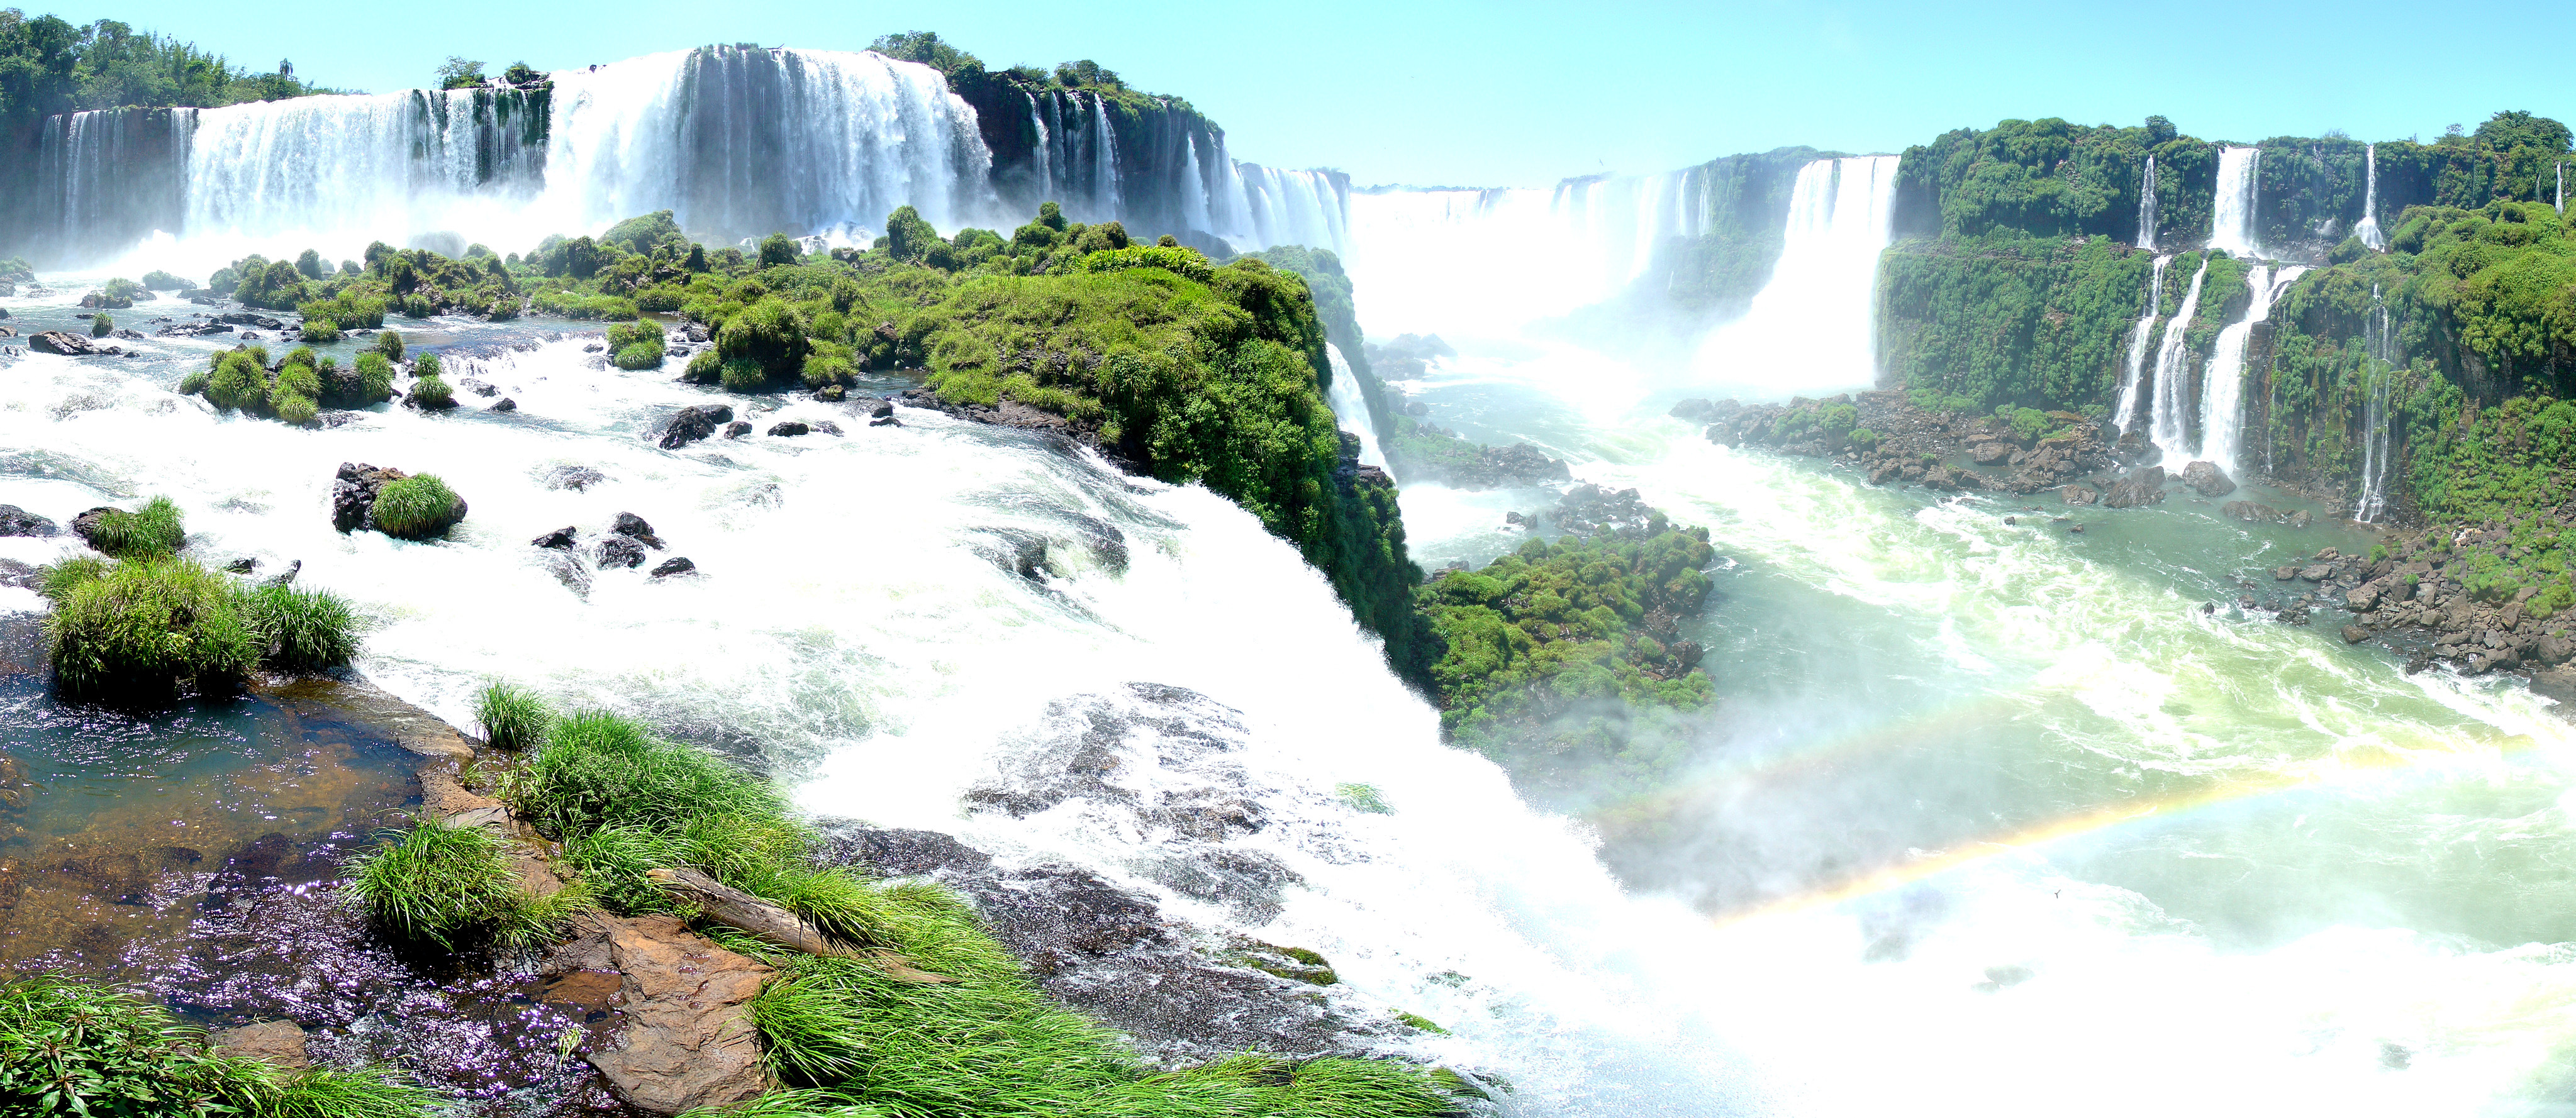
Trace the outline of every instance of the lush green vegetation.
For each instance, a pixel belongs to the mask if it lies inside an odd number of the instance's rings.
[[[536,744],[545,738],[551,715],[540,699],[532,693],[501,681],[491,681],[478,694],[476,708],[477,723],[487,744],[500,749],[517,751]]]
[[[388,483],[379,491],[371,510],[374,526],[388,535],[408,539],[428,539],[441,535],[465,516],[466,504],[436,474],[414,474]]]
[[[843,868],[817,868],[812,833],[789,814],[780,794],[701,750],[660,740],[629,720],[586,710],[546,719],[545,739],[501,780],[514,808],[564,845],[566,861],[610,909],[693,916],[645,877],[652,869],[689,867],[796,912],[835,938],[948,981],[902,982],[879,955],[828,959],[796,955],[717,926],[705,929],[722,943],[780,967],[751,1007],[767,1060],[784,1085],[808,1090],[774,1096],[753,1113],[828,1113],[833,1106],[865,1106],[888,1114],[1289,1116],[1434,1115],[1451,1109],[1439,1079],[1402,1065],[1337,1059],[1297,1062],[1252,1055],[1154,1075],[1108,1031],[1049,1002],[960,900],[928,883],[879,884]]]
[[[255,74],[179,40],[134,30],[129,24],[107,19],[80,26],[50,15],[30,17],[20,9],[0,9],[0,133],[52,114],[129,106],[214,106],[327,92],[297,80],[284,62],[276,73]]]
[[[348,894],[378,928],[400,940],[429,943],[448,949],[491,943],[506,947],[528,946],[559,938],[571,919],[589,907],[587,891],[576,883],[552,894],[538,895],[523,881],[508,857],[508,843],[487,827],[424,819],[406,829],[383,832],[381,845],[359,856],[349,867]]]
[[[208,370],[188,375],[177,388],[183,395],[202,395],[218,408],[268,417],[299,426],[312,425],[322,407],[356,408],[383,402],[392,397],[393,369],[380,351],[360,354],[354,369],[342,370],[334,358],[319,357],[310,346],[297,346],[271,367],[265,346],[246,345],[211,356]],[[323,341],[308,329],[307,341]]]
[[[1638,732],[1661,711],[1690,711],[1710,703],[1714,691],[1691,649],[1681,649],[1674,622],[1697,613],[1711,585],[1703,571],[1714,557],[1704,528],[1673,530],[1657,513],[1647,532],[1588,539],[1533,540],[1477,572],[1450,572],[1419,590],[1420,604],[1445,649],[1432,669],[1445,733],[1552,787],[1624,787],[1655,777],[1672,759],[1661,752],[1678,744],[1667,734]]]
[[[100,515],[90,533],[88,541],[97,550],[116,558],[156,558],[174,554],[185,546],[185,531],[182,515],[176,504],[166,497],[153,497],[136,510],[111,509]]]
[[[73,698],[150,703],[173,699],[185,690],[218,691],[233,686],[261,665],[283,671],[310,671],[345,665],[357,650],[359,622],[345,602],[327,592],[275,586],[251,587],[173,554],[184,536],[175,507],[158,498],[141,513],[128,516],[111,552],[124,558],[79,557],[45,569],[42,592],[54,606],[46,621],[48,656],[59,691]]]
[[[183,1025],[163,1007],[131,994],[53,974],[0,982],[0,1115],[93,1115],[102,1118],[197,1118],[222,1114],[250,1118],[424,1118],[439,1111],[444,1099],[379,1072],[319,1069],[291,1073],[259,1062],[210,1053],[203,1032]]]

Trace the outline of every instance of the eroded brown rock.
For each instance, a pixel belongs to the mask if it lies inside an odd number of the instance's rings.
[[[642,1110],[671,1116],[701,1106],[722,1106],[754,1099],[769,1086],[746,1005],[774,970],[687,931],[679,920],[662,915],[606,920],[609,961],[623,976],[619,992],[627,1022],[614,1046],[588,1056],[623,1101]]]

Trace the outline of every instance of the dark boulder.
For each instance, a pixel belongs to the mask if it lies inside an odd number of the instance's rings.
[[[895,404],[891,398],[879,399],[869,413],[872,418],[886,418],[894,415]]]
[[[828,420],[816,421],[811,425],[813,432],[837,436],[841,436],[844,431],[835,423]]]
[[[45,331],[33,335],[29,340],[30,347],[39,352],[65,356],[84,356],[99,355],[104,351],[85,338],[61,331]]]
[[[663,550],[664,544],[655,534],[651,525],[641,517],[630,512],[620,512],[611,530],[616,534],[634,539],[656,550]]]
[[[683,557],[673,557],[656,566],[649,574],[654,578],[661,578],[684,574],[694,573],[696,569],[695,564],[690,559]]]
[[[332,491],[332,519],[334,528],[344,534],[372,526],[372,508],[383,485],[409,476],[399,469],[374,467],[368,464],[343,462],[337,470]]]
[[[2090,487],[2079,485],[2067,485],[2059,491],[2064,503],[2071,506],[2080,506],[2097,504],[2100,494]]]
[[[633,538],[620,535],[612,535],[599,542],[597,550],[596,565],[603,569],[614,567],[632,568],[641,566],[647,557],[644,546]]]
[[[247,312],[235,312],[218,316],[217,321],[236,325],[255,326],[262,329],[275,330],[284,330],[284,323],[279,319]]]
[[[804,435],[810,432],[809,426],[803,422],[788,420],[775,423],[766,432],[767,436],[780,437],[791,437]]]
[[[0,536],[51,537],[60,534],[60,527],[48,518],[30,512],[14,505],[0,504]]]
[[[491,406],[489,410],[504,413],[515,412],[518,406],[512,398],[504,397]]]
[[[684,406],[664,424],[658,443],[663,449],[676,449],[691,442],[702,440],[714,434],[720,427],[733,419],[733,412],[730,406],[721,404]]]
[[[728,439],[738,439],[751,433],[753,425],[747,421],[733,421],[725,425],[723,431],[724,437]]]
[[[576,529],[570,525],[535,538],[531,542],[532,546],[560,550],[572,550],[576,545]]]
[[[2102,500],[2102,506],[2110,508],[2132,508],[2162,503],[2166,496],[2163,486],[2165,475],[2161,467],[2151,465],[2134,470],[2128,477],[2116,482]]]

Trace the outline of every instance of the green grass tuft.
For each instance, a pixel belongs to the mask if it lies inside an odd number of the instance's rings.
[[[409,539],[427,539],[443,534],[464,516],[465,503],[434,474],[417,474],[388,483],[379,492],[372,509],[372,517],[377,528],[389,535]]]
[[[451,826],[442,821],[424,821],[404,831],[384,831],[385,844],[360,856],[351,866],[348,892],[379,928],[400,939],[432,942],[449,949],[501,924],[519,908],[520,880],[505,859],[506,843],[480,826]]]
[[[272,667],[293,671],[312,671],[346,665],[357,654],[359,622],[346,600],[328,591],[301,589],[286,585],[265,584],[242,594],[242,606],[249,624],[261,636],[265,649],[263,662]]]
[[[487,683],[477,697],[476,718],[487,744],[500,749],[515,751],[537,744],[545,735],[551,714],[539,698],[532,693],[495,679]]]
[[[182,514],[174,502],[165,497],[153,497],[137,511],[111,510],[100,517],[89,538],[90,545],[103,553],[120,558],[144,558],[174,554],[185,545],[185,533]]]
[[[236,587],[223,576],[185,560],[165,557],[124,561],[109,569],[93,563],[69,563],[49,573],[45,588],[56,604],[45,625],[57,688],[67,697],[90,700],[161,702],[174,698],[189,684],[210,692],[245,678],[260,660],[260,635],[243,616]]]

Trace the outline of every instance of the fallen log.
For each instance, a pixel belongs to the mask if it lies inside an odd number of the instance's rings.
[[[697,869],[683,868],[649,870],[647,878],[676,898],[698,909],[704,918],[736,929],[769,943],[819,957],[847,958],[865,961],[896,981],[912,984],[950,983],[955,979],[921,970],[899,953],[883,949],[854,949],[836,942],[812,924],[779,905],[721,883]]]

